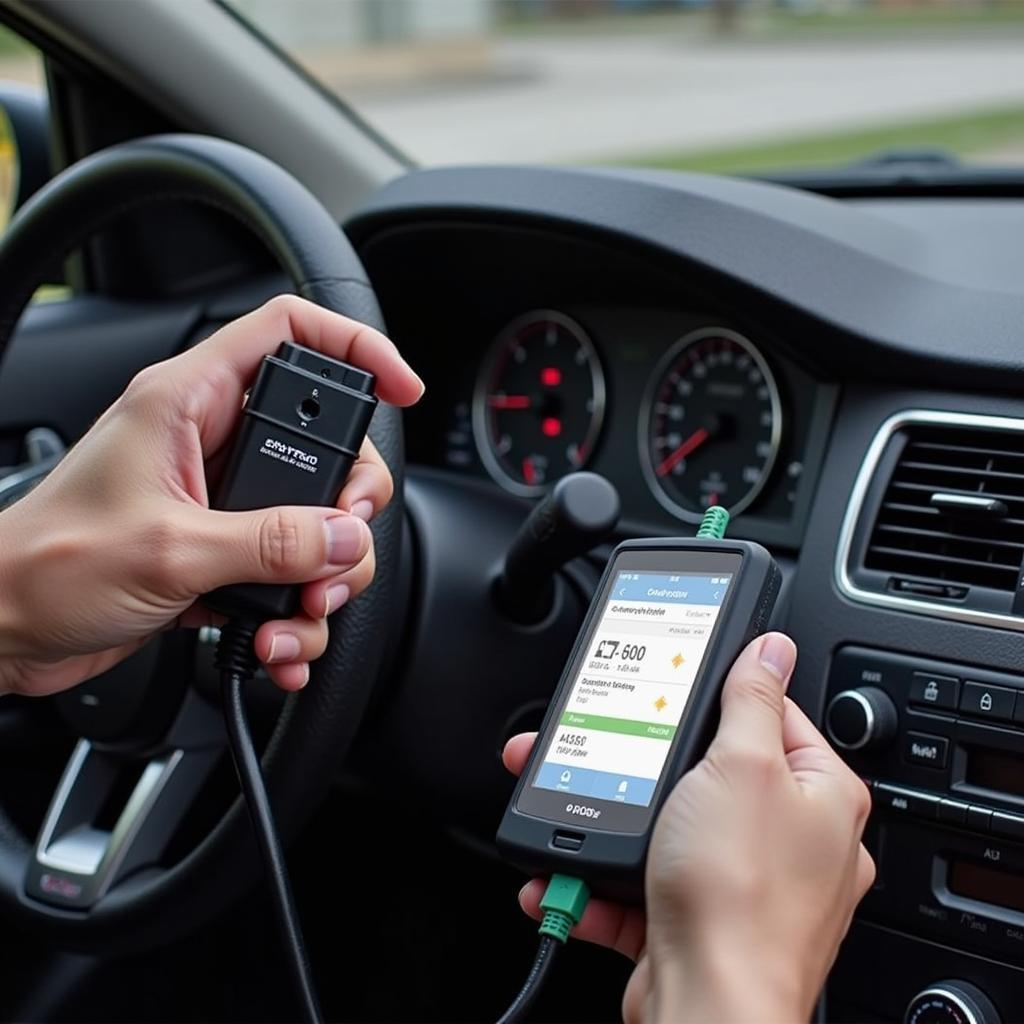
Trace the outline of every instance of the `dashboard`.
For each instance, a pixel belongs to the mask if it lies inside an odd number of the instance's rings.
[[[403,295],[389,310],[389,328],[427,383],[428,398],[408,414],[409,461],[493,484],[508,494],[531,500],[569,472],[585,468],[604,475],[620,491],[625,529],[634,534],[668,534],[690,530],[709,504],[721,504],[741,518],[749,537],[794,548],[804,525],[836,400],[836,387],[755,319],[728,313],[692,283],[659,280],[635,261],[582,240],[548,232],[432,226],[385,234],[362,252],[372,275],[377,267],[383,291]],[[457,297],[442,286],[442,280],[459,281]],[[431,288],[421,268],[429,264]]]
[[[712,315],[698,312],[569,304],[561,309],[535,309],[519,314],[477,349],[418,437],[414,454],[423,462],[490,479],[513,494],[536,498],[554,481],[575,470],[592,469],[617,484],[628,520],[663,532],[697,522],[708,505],[718,504],[782,528],[794,522],[808,458],[812,478],[821,452],[810,445],[815,420],[827,420],[833,396],[798,365]]]
[[[715,500],[734,510],[730,534],[769,546],[786,575],[777,624],[796,639],[801,654],[789,691],[871,787],[876,806],[866,838],[879,870],[831,975],[822,1020],[900,1021],[918,993],[939,989],[975,1006],[969,1016],[914,1019],[1024,1020],[1024,599],[1017,588],[1024,544],[1024,197],[982,198],[951,194],[835,198],[764,183],[656,173],[528,168],[456,168],[411,173],[382,188],[346,226],[371,276],[393,338],[427,383],[425,400],[405,414],[407,538],[402,596],[395,608],[391,671],[380,686],[343,780],[427,809],[473,850],[487,852],[512,783],[497,754],[508,734],[536,727],[575,636],[609,548],[572,560],[554,578],[551,612],[541,621],[511,621],[494,600],[496,576],[528,512],[554,480],[576,468],[594,470],[616,485],[624,510],[615,538],[690,533],[702,507]],[[20,326],[0,376],[0,463],[18,462],[28,427],[45,426],[73,442],[141,367],[175,353],[283,288],[278,275],[199,295],[130,303],[91,295],[34,307]]]
[[[381,191],[348,226],[378,290],[392,334],[427,380],[427,399],[408,415],[409,500],[420,545],[446,552],[425,573],[418,592],[426,604],[473,574],[462,552],[478,552],[515,522],[508,503],[534,501],[555,480],[579,467],[612,480],[622,497],[621,537],[689,532],[704,506],[720,501],[735,513],[731,533],[769,545],[788,577],[779,622],[797,641],[801,656],[789,691],[872,789],[875,807],[865,839],[879,869],[831,975],[820,1019],[852,1021],[1024,1020],[1024,795],[1024,601],[1015,592],[1024,539],[1024,202],[949,195],[833,198],[760,183],[658,173],[517,168],[457,168],[409,174]],[[466,757],[492,758],[500,737],[535,722],[551,649],[570,642],[555,614],[539,647],[522,631],[504,659],[489,615],[451,605],[423,630],[441,631],[460,613],[461,655],[418,665],[405,687],[407,723],[397,737],[412,746],[427,724],[433,741],[460,751],[459,759],[420,751],[422,792],[452,792]],[[495,799],[487,773],[458,783],[466,819]],[[418,683],[422,678],[445,678],[446,713]],[[487,668],[485,689],[478,674],[462,685],[458,661]],[[466,735],[491,737],[470,751]]]

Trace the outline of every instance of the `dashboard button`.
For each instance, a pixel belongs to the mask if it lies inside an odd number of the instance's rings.
[[[903,1015],[903,1024],[1000,1024],[1000,1016],[984,992],[969,983],[957,980],[948,980],[933,984],[913,998]]]
[[[991,809],[969,804],[967,811],[967,827],[973,830],[981,832],[985,832],[989,831],[990,824],[992,813]]]
[[[844,690],[835,696],[828,705],[825,718],[826,732],[835,746],[846,751],[865,750],[882,747],[889,743],[896,734],[898,725],[898,713],[893,702],[886,692],[876,687],[863,687],[856,689]]]
[[[916,764],[938,769],[945,768],[947,762],[949,742],[946,738],[917,732],[908,732],[904,738],[903,751],[903,757],[909,763]]]
[[[937,708],[956,710],[960,684],[957,678],[925,672],[915,672],[912,677],[909,702]]]
[[[1024,723],[1024,690],[1018,691],[1016,703],[1014,710],[1013,717],[1014,722],[1020,723]]]
[[[1015,690],[968,681],[964,683],[959,705],[960,710],[969,714],[991,719],[1012,720],[1016,695]]]
[[[938,819],[945,822],[962,826],[966,825],[967,819],[968,805],[962,802],[945,798],[939,800],[938,813]]]
[[[879,807],[891,812],[932,819],[937,816],[939,797],[933,794],[921,792],[878,782],[874,788],[875,800]]]
[[[993,834],[1020,841],[1024,839],[1024,817],[999,811],[993,811],[990,822],[990,830]]]

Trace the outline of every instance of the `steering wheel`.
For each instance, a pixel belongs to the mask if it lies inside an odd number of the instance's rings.
[[[148,682],[144,677],[162,658],[151,650],[123,669],[133,678],[120,691],[125,700],[164,709],[174,695],[156,744],[139,735],[137,747],[149,744],[125,799],[115,747],[131,746],[132,737],[118,733],[126,716],[114,700],[75,747],[35,844],[21,835],[0,806],[0,910],[18,926],[41,930],[50,941],[70,949],[115,953],[158,945],[205,923],[257,881],[260,864],[240,797],[193,850],[169,868],[159,860],[223,750],[218,712],[190,687],[166,688],[158,670]],[[48,269],[119,215],[146,205],[183,199],[215,207],[239,220],[268,248],[301,296],[383,330],[376,298],[355,250],[321,203],[286,171],[254,152],[225,141],[200,136],[164,135],[119,145],[90,156],[57,176],[22,208],[0,242],[0,359],[26,304]],[[398,570],[402,533],[402,432],[399,411],[380,403],[369,433],[395,478],[395,499],[373,524],[377,566],[374,586],[333,620],[327,653],[312,667],[311,685],[286,701],[262,761],[283,837],[293,835],[325,793],[334,769],[349,749],[380,666]]]

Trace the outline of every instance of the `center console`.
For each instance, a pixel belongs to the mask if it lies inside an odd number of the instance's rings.
[[[850,942],[878,942],[887,931],[896,951],[898,932],[918,936],[929,942],[896,954],[908,972],[920,972],[920,988],[908,1004],[883,1008],[916,1024],[943,1021],[983,1024],[994,1020],[1024,1020],[1024,988],[1017,966],[1024,965],[1024,677],[955,663],[847,645],[835,651],[828,677],[824,723],[830,741],[872,789],[874,810],[864,839],[877,864],[877,881],[862,903]],[[936,950],[952,948],[987,962],[984,977],[988,991],[963,978],[936,979]],[[865,982],[839,972],[832,983],[839,1003],[830,1007],[829,1020],[841,1019],[844,987],[851,1000],[850,1019],[863,1019],[851,1008],[865,1003],[851,987]]]

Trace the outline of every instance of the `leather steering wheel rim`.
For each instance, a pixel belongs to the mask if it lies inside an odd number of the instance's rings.
[[[253,151],[219,139],[188,135],[162,135],[122,144],[91,155],[58,175],[21,209],[0,241],[0,361],[16,324],[45,271],[104,226],[130,210],[163,201],[186,200],[219,208],[247,226],[267,247],[303,297],[380,329],[384,327],[377,300],[356,252],[329,213],[311,193],[285,170]],[[375,582],[360,599],[337,614],[326,654],[313,666],[311,683],[302,694],[288,699],[262,759],[283,838],[292,837],[325,794],[334,770],[351,744],[381,664],[398,571],[402,536],[402,425],[398,410],[380,403],[369,433],[395,478],[395,499],[373,523],[377,566]],[[0,809],[0,912],[66,948],[113,953],[162,944],[203,924],[244,893],[258,879],[260,868],[244,806],[237,798],[222,820],[188,856],[173,867],[127,879],[87,911],[69,911],[33,900],[23,890],[31,847]]]

